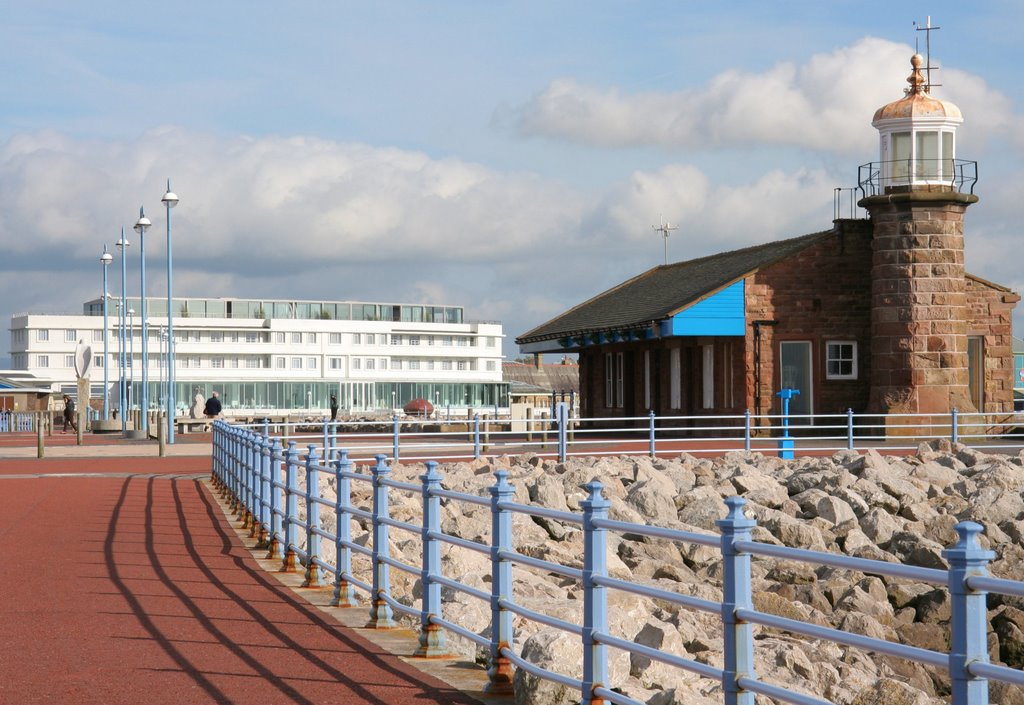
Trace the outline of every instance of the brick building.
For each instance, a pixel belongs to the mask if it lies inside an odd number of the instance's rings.
[[[517,338],[523,352],[578,352],[583,417],[637,417],[654,411],[659,415],[713,415],[778,413],[778,389],[799,389],[789,408],[794,415],[856,412],[914,414],[923,419],[955,409],[998,413],[1012,411],[1015,375],[1011,323],[1012,310],[1020,297],[1011,290],[964,272],[964,213],[978,198],[973,193],[977,165],[955,158],[955,140],[962,117],[956,105],[933,97],[921,70],[922,58],[915,54],[905,96],[877,110],[872,123],[880,134],[880,161],[861,167],[861,203],[869,218],[836,220],[829,230],[693,260],[656,267],[581,304]]]

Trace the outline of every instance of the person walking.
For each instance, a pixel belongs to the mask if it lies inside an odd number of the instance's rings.
[[[338,404],[336,395],[332,393],[330,396],[330,410],[331,414],[330,421],[337,421]]]
[[[204,415],[208,418],[217,418],[221,413],[222,409],[222,405],[219,399],[218,392],[213,391],[209,399],[206,400],[204,411]]]
[[[70,423],[73,430],[77,433],[78,429],[76,420],[75,419],[76,407],[74,402],[69,395],[65,394],[63,397],[64,406],[63,415],[63,426],[62,433],[67,433],[67,428]]]

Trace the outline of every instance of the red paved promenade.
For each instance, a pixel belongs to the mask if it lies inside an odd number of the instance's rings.
[[[190,457],[112,457],[0,460],[0,529],[6,558],[0,580],[0,703],[152,704],[233,703],[373,704],[386,705],[478,702],[415,669],[312,606],[256,564],[206,485],[210,464],[209,454]]]

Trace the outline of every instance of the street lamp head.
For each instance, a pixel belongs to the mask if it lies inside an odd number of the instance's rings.
[[[129,308],[128,311],[128,315],[133,317],[135,315],[135,311],[134,308]]]
[[[121,251],[125,248],[130,247],[130,242],[122,236],[116,243],[116,247]]]
[[[145,216],[143,207],[140,206],[140,211],[138,219],[133,227],[135,231],[140,233],[140,235],[144,235],[145,231],[152,225],[151,221]]]
[[[161,200],[167,208],[172,208],[176,206],[179,200],[178,196],[174,193],[171,190],[170,180],[168,178],[167,185],[167,190]]]
[[[108,266],[113,260],[113,256],[104,249],[104,251],[100,259],[101,262],[104,267]]]

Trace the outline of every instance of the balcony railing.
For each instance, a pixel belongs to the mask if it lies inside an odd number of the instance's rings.
[[[947,190],[958,193],[966,193],[973,194],[978,175],[976,161],[953,159],[921,159],[917,158],[884,162],[873,162],[859,166],[858,187],[863,196],[872,196],[921,188],[929,188]]]

